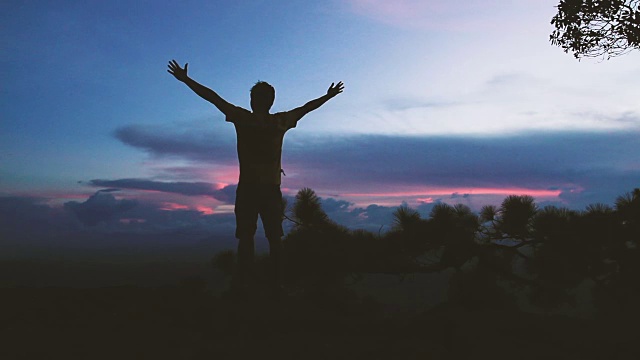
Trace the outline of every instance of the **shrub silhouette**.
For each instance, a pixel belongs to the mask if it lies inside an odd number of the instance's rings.
[[[533,197],[526,195],[523,196],[509,195],[503,201],[499,210],[501,217],[499,223],[499,228],[501,232],[515,239],[527,239],[531,231],[531,222],[537,210]]]
[[[358,255],[349,239],[349,230],[331,221],[322,209],[320,200],[313,190],[305,188],[297,193],[293,207],[293,218],[296,222],[294,229],[283,239],[283,248],[285,256],[285,281],[290,285],[305,287],[320,287],[337,286],[350,269],[349,259],[353,258]]]
[[[572,303],[571,290],[587,279],[595,284],[593,292],[600,313],[621,311],[638,312],[636,300],[640,301],[640,291],[636,281],[640,270],[638,243],[640,236],[640,188],[618,197],[614,207],[602,204],[588,205],[583,212],[550,205],[539,210],[532,197],[511,195],[505,198],[500,206],[484,206],[477,215],[464,205],[436,204],[426,219],[408,206],[401,206],[393,213],[393,227],[385,234],[376,234],[363,230],[350,230],[332,221],[323,210],[321,200],[312,189],[304,188],[297,194],[291,216],[296,224],[284,240],[286,283],[291,286],[318,293],[344,288],[345,280],[367,273],[382,273],[403,276],[410,273],[430,273],[450,269],[455,271],[448,293],[450,302],[470,308],[485,308],[513,306],[512,291],[524,291],[535,304],[550,309],[564,303]],[[233,253],[220,253],[214,259],[214,265],[223,271],[232,269]]]

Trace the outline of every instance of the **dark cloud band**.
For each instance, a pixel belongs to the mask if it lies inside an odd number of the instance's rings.
[[[567,132],[522,134],[513,136],[483,137],[405,136],[360,135],[346,136],[309,136],[299,128],[287,134],[283,156],[283,166],[287,169],[295,169],[298,174],[287,181],[296,186],[322,187],[336,189],[347,188],[352,189],[362,186],[386,192],[395,186],[458,187],[525,187],[537,189],[560,189],[573,186],[602,193],[589,195],[591,201],[609,201],[610,197],[628,191],[640,183],[640,167],[637,156],[640,152],[639,134],[631,132],[599,133],[594,132],[574,133]],[[214,164],[237,165],[233,129],[227,124],[214,124],[211,130],[197,132],[177,128],[173,136],[169,130],[150,127],[126,127],[118,130],[115,135],[125,143],[157,156],[175,156],[208,166]],[[197,185],[170,185],[178,187],[185,186],[190,190],[171,190],[188,195],[191,190],[216,197],[205,189],[197,190]],[[118,186],[103,182],[101,186]]]
[[[179,194],[189,196],[208,196],[226,203],[233,203],[235,199],[235,195],[236,185],[230,185],[219,189],[213,184],[205,182],[162,182],[144,179],[128,179],[106,180],[95,179],[90,181],[90,185],[101,187],[108,187],[124,189],[130,189],[156,191]]]

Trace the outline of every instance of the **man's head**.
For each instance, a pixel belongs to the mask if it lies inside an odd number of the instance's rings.
[[[251,107],[253,112],[261,113],[269,111],[274,102],[275,98],[275,89],[271,85],[266,82],[262,81],[258,81],[250,90],[251,102]]]

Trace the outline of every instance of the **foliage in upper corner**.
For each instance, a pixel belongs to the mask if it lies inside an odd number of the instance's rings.
[[[552,18],[551,23],[555,28],[550,37],[551,43],[562,48],[567,53],[571,52],[578,59],[585,57],[601,57],[609,59],[613,57],[622,55],[630,51],[640,49],[640,0],[560,0],[557,14]]]

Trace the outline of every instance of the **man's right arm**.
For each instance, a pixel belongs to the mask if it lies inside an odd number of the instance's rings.
[[[312,100],[308,102],[302,106],[291,110],[291,113],[295,114],[295,118],[298,119],[302,118],[303,116],[312,111],[317,109],[329,100],[334,97],[341,93],[344,89],[344,85],[341,81],[336,84],[332,83],[328,90],[326,94],[316,99]]]
[[[218,95],[215,91],[204,86],[192,79],[187,75],[188,67],[188,63],[186,63],[184,68],[181,68],[175,60],[169,62],[167,71],[171,74],[178,80],[184,83],[199,96],[215,105],[220,111],[226,115],[231,113],[235,106],[231,104]]]

